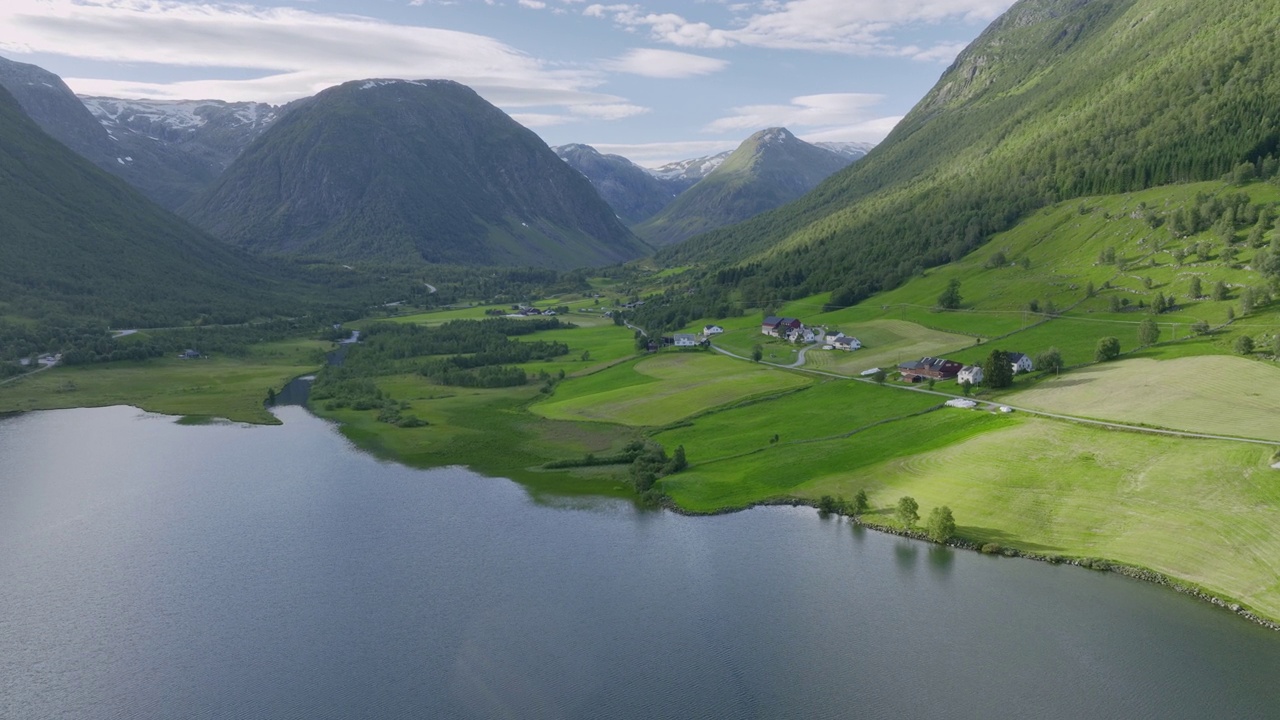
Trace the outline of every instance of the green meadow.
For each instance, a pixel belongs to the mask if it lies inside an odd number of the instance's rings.
[[[168,358],[55,368],[0,386],[0,412],[119,405],[132,405],[149,411],[173,415],[218,417],[239,421],[273,424],[279,422],[263,406],[269,388],[278,390],[292,378],[314,371],[324,363],[322,352],[330,347],[328,342],[300,340],[254,346],[246,357],[217,356],[192,360]]]
[[[661,426],[722,406],[756,396],[781,392],[813,382],[803,376],[775,371],[763,366],[745,363],[703,351],[676,352],[672,351],[609,370],[591,378],[565,383],[551,400],[533,405],[531,411],[545,418],[604,422],[635,426]]]

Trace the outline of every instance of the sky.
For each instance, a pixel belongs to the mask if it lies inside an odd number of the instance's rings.
[[[280,104],[346,81],[371,78],[446,78],[468,85],[554,146],[578,141],[648,166],[730,150],[755,131],[781,125],[808,141],[879,142],[934,83],[960,50],[1011,4],[1012,0],[644,0],[631,3],[598,3],[591,0],[244,0],[237,2],[173,0],[0,0],[0,56],[39,65],[61,76],[76,93],[125,98],[250,100]]]

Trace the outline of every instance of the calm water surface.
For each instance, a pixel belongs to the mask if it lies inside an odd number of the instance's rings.
[[[455,468],[421,471],[384,463],[354,449],[328,424],[297,408],[282,408],[282,427],[188,426],[126,407],[39,413],[0,419],[0,718],[1280,718],[1280,636],[1177,594],[1126,579],[1075,569],[946,550],[854,529],[805,509],[763,509],[713,518],[688,518],[613,501],[537,499],[517,484]]]

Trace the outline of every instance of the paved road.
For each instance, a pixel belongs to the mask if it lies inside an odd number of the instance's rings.
[[[43,364],[38,368],[29,372],[1,381],[0,380],[0,385],[14,382],[31,376],[37,373],[42,372],[58,365],[60,363],[56,362],[49,364]]]
[[[1111,429],[1187,438],[1230,441],[1271,446],[1280,446],[1279,442],[1264,440],[1154,428],[1136,425],[1098,420],[1032,409],[1001,402],[977,401],[992,408],[1005,407],[1030,415],[1084,424]],[[784,369],[788,369],[838,379],[869,383],[876,383],[868,378],[852,377],[829,372],[799,367],[797,363],[804,362],[802,357],[797,362],[789,365],[766,362],[760,363]],[[950,399],[963,398],[964,396],[911,385],[892,383],[886,383],[885,386],[904,391],[923,393]],[[712,345],[712,349],[719,353],[740,360],[751,362],[750,359]]]

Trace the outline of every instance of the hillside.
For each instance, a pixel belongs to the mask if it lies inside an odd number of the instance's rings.
[[[591,146],[579,144],[571,144],[552,148],[560,158],[587,178],[600,195],[626,223],[639,223],[651,217],[673,200],[677,193],[673,184],[665,182],[622,156],[601,153]]]
[[[728,284],[783,298],[836,289],[835,304],[848,305],[879,290],[895,286],[925,268],[955,260],[1034,209],[1056,201],[1092,194],[1125,192],[1165,184],[1214,179],[1239,169],[1244,175],[1275,171],[1271,157],[1280,141],[1280,119],[1267,110],[1280,102],[1280,47],[1273,42],[1280,20],[1269,8],[1244,0],[1211,3],[1205,0],[1021,0],[973,42],[943,74],[936,86],[865,159],[828,180],[800,201],[726,231],[710,233],[659,255],[667,264],[739,265],[719,277]]]
[[[823,180],[852,162],[848,156],[814,146],[797,138],[784,128],[771,128],[753,134],[721,163],[652,218],[636,227],[637,234],[656,246],[678,243],[696,234],[742,221],[796,199],[816,186]]]
[[[203,233],[151,203],[123,181],[100,170],[39,129],[8,91],[0,89],[0,316],[54,319],[67,316],[99,319],[117,327],[185,323],[203,315],[215,321],[232,322],[295,309],[296,301],[282,299],[261,263]]]
[[[250,145],[212,187],[182,208],[192,221],[229,242],[258,253],[308,255],[349,261],[428,262],[473,265],[525,265],[560,268],[610,264],[639,257],[649,250],[625,228],[583,176],[564,163],[535,135],[464,86],[448,81],[354,81],[323,91],[282,118]]]
[[[106,128],[58,76],[37,66],[0,58],[0,85],[6,88],[41,129],[98,167],[125,180],[155,202],[172,211],[212,181],[223,168],[219,163],[189,150],[186,145],[145,136],[127,127],[109,124]],[[237,149],[227,151],[236,153],[249,141],[246,136]]]

